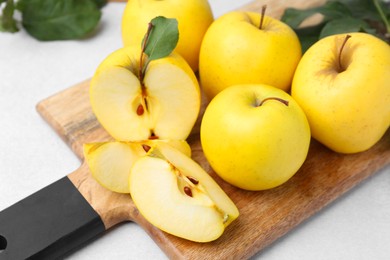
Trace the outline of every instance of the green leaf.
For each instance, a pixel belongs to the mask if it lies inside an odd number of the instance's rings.
[[[358,19],[350,17],[346,17],[344,18],[336,19],[328,22],[323,28],[321,31],[319,38],[321,38],[332,35],[337,34],[345,33],[358,32],[366,32],[373,33],[376,31],[372,29],[371,29],[367,23],[365,21]]]
[[[157,59],[162,58],[169,55],[175,48],[177,44],[179,36],[178,23],[176,19],[171,19],[160,16],[155,18],[151,21],[152,27],[149,35],[145,44],[145,49],[144,51],[148,56],[149,61]]]
[[[0,31],[13,33],[18,31],[18,29],[16,21],[13,16],[14,16],[15,5],[13,0],[0,0],[0,4],[6,2],[4,7],[2,16],[0,16]]]
[[[331,2],[327,2],[322,6],[316,7],[303,10],[299,9],[291,8],[287,8],[282,16],[281,20],[286,23],[293,28],[298,28],[301,23],[308,18],[317,13],[324,15],[324,19],[323,22],[333,19],[341,18],[347,16],[351,15],[351,13],[347,6],[342,3],[330,1]]]
[[[22,14],[22,24],[29,34],[38,39],[44,41],[55,40],[78,39],[84,37],[94,29],[100,20],[101,13],[96,3],[92,0],[19,0],[18,7]]]
[[[107,0],[94,0],[95,4],[96,2],[97,7],[101,9],[103,7],[107,4]]]
[[[320,24],[313,26],[296,29],[295,30],[295,31],[299,37],[301,44],[302,49],[302,53],[306,52],[307,49],[317,41],[319,40],[319,35],[325,24],[326,23],[320,23]]]
[[[355,18],[365,19],[369,19],[380,20],[380,17],[374,5],[372,0],[337,0],[340,2],[349,7],[349,8],[354,15]]]

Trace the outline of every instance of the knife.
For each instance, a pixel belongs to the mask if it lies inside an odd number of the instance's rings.
[[[90,174],[88,166],[84,163],[79,169],[3,210],[0,213],[0,260],[45,259],[56,259],[61,257],[84,244],[119,222],[130,220],[138,222],[142,225],[146,223],[135,207],[129,195],[111,192],[98,184]]]

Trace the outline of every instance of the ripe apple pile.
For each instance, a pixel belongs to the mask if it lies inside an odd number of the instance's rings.
[[[207,0],[178,0],[142,1],[128,0],[122,22],[122,36],[125,46],[109,55],[98,67],[90,85],[90,100],[92,109],[100,123],[116,141],[84,145],[84,154],[92,174],[101,185],[115,192],[129,193],[140,212],[150,223],[168,233],[197,242],[211,241],[220,237],[227,226],[238,217],[239,211],[233,202],[218,185],[191,157],[191,149],[186,141],[199,115],[202,91],[209,100],[200,124],[200,139],[204,153],[213,170],[225,181],[242,189],[257,191],[274,188],[288,181],[300,168],[306,159],[312,137],[336,152],[353,153],[369,149],[382,137],[390,125],[390,47],[378,38],[362,33],[329,36],[317,42],[302,56],[300,41],[294,31],[282,22],[265,15],[265,7],[261,14],[249,12],[230,12],[214,20]],[[155,16],[167,16],[178,22],[179,40],[175,51],[160,55],[154,55],[157,49],[170,49],[164,42],[164,32],[171,31],[168,25],[153,37]],[[200,85],[195,74],[198,70]]]

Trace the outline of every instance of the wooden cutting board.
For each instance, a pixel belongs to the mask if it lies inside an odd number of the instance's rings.
[[[213,242],[207,243],[196,243],[181,239],[165,233],[149,224],[138,212],[129,195],[114,193],[105,189],[95,182],[85,165],[68,176],[85,198],[102,218],[106,229],[124,221],[133,221],[139,224],[168,256],[172,258],[201,259],[223,259],[232,258],[237,259],[248,258],[267,246],[356,185],[390,163],[390,131],[387,132],[380,142],[371,149],[362,153],[351,155],[343,155],[332,152],[313,139],[307,160],[297,174],[286,183],[279,187],[267,191],[251,192],[238,189],[222,181],[212,170],[204,157],[199,139],[199,120],[193,132],[188,139],[193,151],[193,157],[220,185],[236,204],[240,212],[240,217],[229,226],[221,238]],[[83,143],[106,141],[112,139],[99,124],[91,110],[88,94],[89,79],[50,97],[40,102],[37,106],[38,111],[72,149],[81,160],[82,156],[82,147]],[[325,1],[285,1],[281,0],[275,1],[256,1],[241,8],[246,10],[259,11],[264,3],[268,5],[267,14],[279,18],[285,7],[290,6],[305,8],[309,6],[317,5]],[[203,101],[203,110],[208,102]]]

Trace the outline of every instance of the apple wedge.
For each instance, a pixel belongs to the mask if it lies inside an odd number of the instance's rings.
[[[150,150],[147,155],[141,158],[135,162],[131,171],[129,181],[130,193],[134,202],[141,213],[149,222],[164,231],[173,235],[196,242],[207,242],[212,241],[221,236],[225,229],[239,214],[237,207],[219,186],[197,163],[174,148],[164,144],[162,144]]]
[[[111,136],[120,141],[138,141],[150,139],[168,139],[185,140],[190,133],[196,121],[200,108],[200,91],[198,82],[193,72],[187,63],[180,55],[172,53],[167,57],[151,61],[146,70],[143,80],[140,80],[139,71],[139,62],[141,54],[141,49],[133,46],[129,46],[118,50],[111,54],[101,63],[92,79],[90,89],[90,98],[92,109],[98,120]]]
[[[85,144],[84,147],[84,156],[93,177],[104,187],[112,191],[120,193],[129,193],[129,183],[128,181],[131,168],[135,161],[146,154],[150,149],[162,143],[173,146],[187,156],[191,157],[191,149],[186,141],[176,140],[146,140],[148,141],[136,142],[131,142],[127,143],[123,142],[108,142]]]

